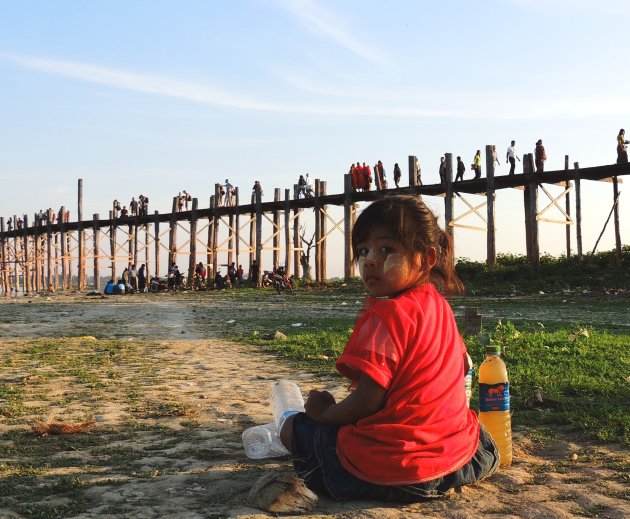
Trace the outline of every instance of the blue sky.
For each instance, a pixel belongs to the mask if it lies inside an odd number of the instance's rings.
[[[532,152],[537,139],[543,139],[548,155],[547,169],[563,169],[565,153],[584,167],[614,163],[618,128],[630,126],[630,77],[625,37],[630,19],[630,3],[605,0],[511,0],[476,2],[284,0],[176,1],[111,1],[105,2],[0,0],[0,214],[6,217],[66,205],[75,216],[77,178],[84,179],[84,213],[106,215],[114,197],[125,202],[143,192],[151,198],[151,210],[170,211],[171,197],[185,188],[205,206],[214,184],[227,178],[247,195],[255,179],[262,180],[268,200],[273,187],[289,188],[303,172],[328,182],[328,193],[340,192],[350,162],[382,160],[390,176],[394,161],[406,168],[408,154],[418,156],[426,182],[436,181],[440,154],[448,151],[470,163],[477,148],[496,143],[502,161],[498,174],[505,174],[504,153],[513,138],[520,154]],[[524,253],[522,191],[506,190],[497,196],[498,251]],[[612,204],[611,184],[589,183],[584,188],[584,250],[592,248]],[[457,254],[481,260],[485,254],[485,236],[477,231],[457,230]],[[541,223],[541,250],[556,254],[563,252],[564,226]],[[621,195],[622,238],[627,244],[629,212]],[[600,249],[613,248],[612,227],[603,237]],[[440,213],[443,199],[426,200]]]

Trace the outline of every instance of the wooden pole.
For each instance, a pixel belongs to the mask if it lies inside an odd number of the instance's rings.
[[[68,265],[67,256],[68,252],[67,247],[67,236],[65,228],[65,207],[61,205],[58,221],[59,231],[61,243],[61,260],[62,274],[61,272],[62,282],[61,287],[64,291],[67,287],[67,283]]]
[[[327,212],[327,206],[324,205],[322,209],[319,213],[321,220],[320,230],[321,236],[321,281],[325,282],[327,279],[327,264],[326,260],[327,250]],[[320,181],[320,196],[325,197],[327,193],[327,181]]]
[[[27,233],[28,223],[28,215],[24,215],[24,219],[22,231],[23,231],[23,257],[22,268],[24,279],[24,283],[25,295],[29,295],[32,291],[31,282],[31,267],[29,249],[29,237]]]
[[[274,272],[279,265],[279,256],[280,238],[279,234],[280,224],[280,212],[278,208],[280,199],[280,189],[275,187],[274,192],[274,208],[272,213],[273,215],[273,241],[272,239],[273,247],[272,255],[273,259],[273,264]]]
[[[234,191],[234,200],[235,206],[233,206],[235,223],[234,222],[235,242],[235,259],[237,266],[240,266],[240,260],[239,256],[240,250],[240,217],[239,194],[239,188],[235,186]]]
[[[229,211],[228,216],[228,251],[227,264],[230,265],[234,260],[234,207],[229,207],[227,210]]]
[[[138,238],[139,220],[139,216],[137,213],[134,217],[133,226],[133,247],[132,264],[136,266],[136,271],[138,268]]]
[[[299,222],[301,209],[295,207],[293,214],[294,215],[293,222],[293,251],[294,259],[293,257],[294,276],[299,279],[301,277],[300,275],[302,247],[302,242],[300,234],[300,224]],[[302,277],[304,274],[302,271]]]
[[[35,224],[33,228],[33,276],[32,287],[33,291],[38,292],[41,290],[40,275],[40,253],[39,228],[40,224],[39,220],[36,215],[34,219]]]
[[[53,211],[49,208],[47,211],[46,249],[47,259],[46,264],[47,262],[46,290],[50,291],[54,286],[52,276],[53,269],[52,258],[52,217]]]
[[[613,176],[613,185],[614,213],[613,220],[614,218],[615,239],[616,255],[618,259],[621,259],[622,252],[620,232],[619,213],[619,199],[618,180],[617,176]]]
[[[217,186],[217,192],[214,197],[212,229],[212,271],[215,276],[219,268],[218,257],[219,224],[220,220],[219,215],[220,206],[222,202],[220,195],[218,192],[218,183]]]
[[[582,238],[581,204],[581,185],[579,169],[579,163],[575,161],[574,166],[575,197],[576,199],[576,233],[577,253],[578,261],[582,261],[583,257]]]
[[[416,156],[409,155],[408,159],[409,179],[409,187],[416,187],[418,184],[418,160]]]
[[[566,252],[567,259],[571,256],[571,230],[570,223],[567,222],[565,226]],[[567,219],[569,219],[571,214],[571,206],[569,193],[567,192],[565,196],[565,211],[567,215]],[[564,168],[568,178],[569,176],[569,156],[565,154],[565,159]],[[566,180],[564,184],[566,190],[570,187],[570,181]]]
[[[59,286],[59,254],[60,252],[58,240],[59,240],[59,232],[55,232],[54,237],[54,266],[53,285],[55,292]]]
[[[169,271],[176,264],[177,252],[177,219],[178,201],[178,197],[173,197],[172,206],[172,210],[169,225],[169,263],[168,267]]]
[[[314,235],[315,245],[315,279],[318,283],[322,281],[321,272],[321,246],[320,242],[321,238],[321,229],[320,208],[320,203],[319,199],[320,193],[320,182],[318,178],[315,181],[314,203],[315,215],[315,231]]]
[[[255,226],[256,224],[255,233],[255,257],[258,268],[258,276],[256,282],[257,287],[261,287],[263,269],[262,264],[262,194],[260,190],[256,190],[255,193],[255,205],[256,217]]]
[[[256,258],[255,226],[256,216],[256,212],[251,212],[250,215],[249,238],[249,267],[248,272],[251,272],[252,265]],[[251,206],[255,209],[255,197],[253,193],[251,196]],[[254,281],[257,282],[257,280]]]
[[[487,173],[486,184],[487,212],[487,257],[486,262],[489,267],[496,267],[496,243],[495,238],[496,234],[495,227],[495,184],[494,180],[495,168],[495,163],[492,145],[486,145],[486,169]]]
[[[344,177],[344,277],[347,281],[352,278],[352,265],[353,261],[352,240],[352,213],[354,209],[354,204],[352,198],[353,191],[352,184],[352,179],[350,174],[345,174]]]
[[[197,239],[197,219],[198,199],[193,197],[192,202],[190,225],[189,257],[188,268],[187,283],[189,288],[192,288],[193,284],[193,279],[196,267]]]
[[[86,286],[85,269],[86,264],[85,261],[85,248],[83,224],[83,220],[82,216],[83,212],[83,180],[78,178],[78,196],[77,227],[78,249],[78,276],[79,290],[83,290]]]
[[[3,294],[3,295],[7,296],[9,291],[8,284],[7,275],[6,252],[6,239],[4,235],[5,229],[4,217],[0,217],[0,233],[2,233],[2,237],[0,239],[0,282]]]
[[[213,276],[216,272],[215,271],[217,265],[216,261],[215,240],[215,220],[217,216],[216,213],[216,196],[212,195],[210,198],[210,202],[211,214],[209,218],[208,227],[207,263],[207,280],[213,282]],[[209,286],[212,286],[211,282]]]
[[[539,248],[538,233],[537,210],[537,195],[538,183],[535,174],[533,154],[525,154],[523,158],[523,165],[526,176],[524,195],[526,235],[526,244],[528,260],[532,265],[538,265],[539,261]]]
[[[96,213],[93,216],[93,267],[94,289],[99,292],[100,288],[100,268],[99,270],[100,244],[99,246],[100,238],[99,215],[100,214]]]
[[[118,280],[117,277],[116,259],[117,251],[116,234],[117,226],[115,214],[114,210],[109,211],[110,229],[109,236],[110,234],[110,246],[111,268],[111,278],[116,284]]]
[[[445,192],[446,192],[444,204],[445,204],[445,230],[450,236],[454,243],[455,238],[454,229],[450,224],[453,219],[454,192],[453,189],[453,157],[452,153],[445,153]]]
[[[291,276],[291,263],[293,255],[291,236],[290,217],[290,211],[291,189],[285,189],[284,223],[285,239],[285,271],[287,276]]]
[[[155,267],[154,274],[156,278],[160,276],[160,245],[161,241],[160,236],[160,229],[159,212],[155,209],[154,216],[154,243],[155,263]]]

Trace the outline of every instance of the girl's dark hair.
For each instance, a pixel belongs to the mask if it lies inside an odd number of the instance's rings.
[[[430,248],[434,248],[436,252],[436,263],[430,272],[426,272],[429,281],[448,294],[463,294],[464,286],[454,270],[454,246],[450,235],[440,228],[436,216],[426,205],[419,196],[407,195],[396,195],[377,200],[365,208],[357,219],[352,232],[352,247],[355,252],[359,243],[367,239],[372,229],[378,226],[386,227],[392,234],[393,238],[400,242],[408,249],[421,254],[424,259]],[[426,264],[421,266],[426,269]]]

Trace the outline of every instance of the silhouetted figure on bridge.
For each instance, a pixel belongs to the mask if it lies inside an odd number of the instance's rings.
[[[541,138],[536,142],[535,153],[535,159],[536,173],[542,174],[544,171],[544,163],[547,159],[546,153]]]
[[[515,172],[515,166],[516,160],[521,160],[516,153],[515,148],[515,142],[516,141],[512,140],[510,145],[507,150],[506,155],[506,162],[510,162],[510,168],[509,175],[513,175]]]
[[[630,141],[625,139],[625,130],[621,128],[617,137],[617,164],[627,164],[628,162],[627,145]]]
[[[454,181],[456,182],[459,181],[463,181],[463,177],[465,170],[465,166],[462,160],[461,161],[461,156],[457,156],[457,171],[456,176]]]

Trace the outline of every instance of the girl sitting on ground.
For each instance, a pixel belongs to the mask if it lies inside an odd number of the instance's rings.
[[[471,484],[493,473],[498,467],[499,457],[496,445],[467,404],[464,381],[467,370],[466,351],[449,304],[436,289],[434,283],[447,293],[462,293],[463,287],[453,269],[453,241],[438,225],[436,217],[417,196],[404,195],[381,199],[367,207],[358,218],[352,234],[352,244],[363,282],[370,295],[344,351],[336,363],[337,370],[351,381],[350,394],[338,403],[329,392],[313,390],[309,393],[304,413],[297,413],[286,419],[281,429],[281,440],[292,453],[295,471],[313,491],[339,499],[366,498],[391,501],[410,501],[439,496],[456,487]]]

